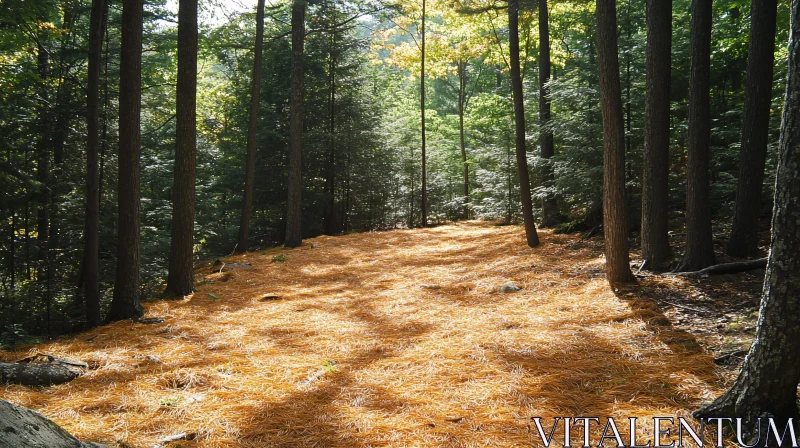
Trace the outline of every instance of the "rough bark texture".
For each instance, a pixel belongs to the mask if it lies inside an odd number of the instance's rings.
[[[425,32],[426,10],[426,1],[422,0],[421,46],[420,100],[421,108],[421,154],[422,160],[421,209],[421,226],[426,227],[428,223],[428,208],[427,185],[427,165],[426,142],[425,91],[425,51],[426,37]]]
[[[291,27],[292,49],[291,72],[290,125],[290,143],[288,189],[286,232],[284,242],[285,247],[298,247],[302,242],[302,223],[301,219],[302,207],[302,155],[303,121],[303,69],[306,1],[302,0],[294,0],[292,7]]]
[[[642,259],[647,261],[648,268],[658,270],[663,268],[670,257],[670,249],[668,237],[668,189],[670,126],[670,99],[672,26],[671,22],[672,8],[672,0],[648,0],[646,17],[647,21],[646,88],[645,107],[645,135],[643,159],[641,242],[642,252]]]
[[[767,150],[773,75],[777,6],[777,0],[753,0],[751,12],[751,28],[745,103],[736,202],[732,231],[726,250],[729,255],[739,257],[752,256],[758,251],[758,219],[760,214],[763,183]]]
[[[171,240],[166,291],[167,295],[180,297],[188,295],[194,291],[193,241],[195,211],[196,159],[196,103],[198,35],[197,12],[197,0],[180,0],[179,5],[178,44],[178,62],[176,96],[176,145],[172,204],[173,208],[171,231]]]
[[[99,105],[100,69],[106,0],[93,0],[91,8],[88,56],[87,107],[87,177],[86,233],[85,252],[83,260],[83,279],[85,287],[87,328],[92,328],[100,325],[99,250],[100,209],[99,178]]]
[[[628,246],[628,230],[625,191],[625,152],[624,129],[617,42],[616,5],[615,0],[597,0],[596,7],[599,76],[603,129],[604,157],[604,177],[603,200],[606,272],[609,283],[614,283],[635,281],[630,269]]]
[[[256,146],[257,128],[260,98],[262,71],[264,24],[264,14],[265,0],[258,0],[257,6],[256,29],[256,37],[254,58],[253,81],[251,89],[251,103],[248,126],[246,166],[245,175],[245,184],[240,226],[236,250],[237,254],[245,252],[249,249],[249,226],[252,209],[256,155]]]
[[[526,238],[529,247],[534,247],[540,244],[533,217],[529,175],[526,152],[526,137],[524,103],[519,54],[520,50],[519,43],[519,0],[508,0],[509,39],[510,63],[510,74],[514,106],[516,157],[520,186],[520,193]]]
[[[695,271],[716,263],[713,245],[710,207],[709,174],[710,144],[710,106],[709,99],[710,77],[710,54],[712,19],[712,0],[694,0],[692,6],[691,35],[691,65],[688,121],[688,144],[686,222],[687,244],[683,258],[676,271]]]
[[[697,416],[737,416],[750,418],[767,414],[779,418],[797,417],[797,387],[800,380],[800,357],[796,356],[800,348],[800,2],[794,0],[792,6],[791,34],[789,48],[789,70],[780,141],[770,252],[765,279],[756,336],[738,377],[731,389],[709,406],[697,412]]]
[[[57,448],[100,448],[106,446],[93,443],[82,443],[53,422],[37,412],[0,399],[0,446],[6,447]]]
[[[547,128],[551,115],[551,101],[547,84],[550,80],[551,76],[550,48],[548,7],[547,0],[539,0],[539,107],[540,141],[540,156],[548,161],[554,154],[554,143],[553,134]],[[549,195],[542,201],[542,227],[555,227],[562,219],[558,209],[558,204],[554,195]],[[552,188],[554,180],[552,166],[547,162],[542,169],[542,182],[547,188]]]
[[[141,141],[140,126],[142,29],[143,0],[123,0],[120,68],[119,115],[118,206],[119,210],[118,225],[117,266],[113,298],[106,321],[113,321],[139,317],[145,312],[139,301],[140,291],[140,161]]]

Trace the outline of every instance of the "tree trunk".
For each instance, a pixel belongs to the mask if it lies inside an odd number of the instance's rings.
[[[83,259],[82,279],[85,287],[87,329],[98,326],[101,322],[100,309],[99,266],[100,197],[99,192],[99,99],[100,77],[100,62],[102,47],[106,0],[93,0],[91,8],[88,56],[87,111],[87,159],[86,234],[85,253]]]
[[[800,220],[798,216],[800,209],[800,3],[794,1],[792,5],[788,79],[781,131],[772,227],[771,248],[767,266],[756,336],[736,381],[726,393],[710,405],[695,413],[700,416],[753,418],[768,415],[781,419],[798,418],[797,387],[800,380],[800,357],[796,356],[800,348]]]
[[[710,145],[710,110],[709,97],[710,75],[710,53],[712,18],[712,0],[694,0],[692,6],[691,39],[691,64],[688,123],[688,148],[686,222],[687,244],[683,258],[676,271],[696,271],[715,263],[710,210],[709,173]]]
[[[140,123],[141,93],[141,69],[143,0],[123,0],[120,67],[119,110],[119,123],[118,198],[119,210],[117,256],[117,268],[113,298],[106,318],[107,322],[140,317],[144,311],[140,303],[140,159],[141,144]]]
[[[335,76],[336,68],[336,29],[331,30],[331,37],[329,53],[329,119],[329,128],[328,155],[326,175],[326,184],[328,196],[328,206],[324,224],[324,232],[327,236],[336,234],[335,198],[335,177],[336,171],[335,160],[335,142],[336,80]],[[335,3],[333,3],[333,16],[335,21]]]
[[[55,423],[35,411],[11,403],[0,399],[0,426],[4,430],[0,432],[0,445],[7,447],[37,447],[60,448],[100,448],[106,446],[93,443],[83,443],[65,431]]]
[[[515,127],[516,158],[520,187],[520,193],[526,238],[529,248],[540,244],[533,217],[529,175],[526,152],[525,123],[523,91],[519,55],[520,50],[519,43],[519,0],[508,0],[509,41],[510,61],[510,74],[514,105]]]
[[[180,297],[188,295],[194,291],[193,241],[195,211],[196,159],[196,105],[198,30],[197,19],[197,0],[179,0],[177,92],[176,97],[176,144],[173,195],[173,211],[168,276],[166,290],[166,295]]]
[[[259,111],[262,71],[262,63],[264,28],[264,14],[265,0],[258,0],[256,22],[256,36],[253,75],[253,82],[251,90],[251,105],[248,125],[247,146],[247,153],[244,194],[238,241],[236,248],[236,253],[245,253],[249,248],[249,227],[252,210],[256,156],[258,116]]]
[[[729,255],[739,257],[755,255],[758,247],[758,220],[761,208],[761,201],[769,131],[770,105],[772,97],[772,89],[776,28],[777,0],[753,0],[751,12],[751,29],[745,104],[740,153],[740,161],[735,210],[731,236],[726,249]]]
[[[460,146],[463,168],[463,219],[469,219],[470,186],[469,177],[469,167],[465,141],[465,134],[464,121],[466,101],[466,61],[462,60],[458,62],[459,87],[458,100],[459,128]]]
[[[553,188],[554,179],[552,167],[549,160],[554,154],[554,141],[552,132],[547,129],[551,116],[551,101],[547,84],[550,80],[551,74],[549,24],[548,5],[546,0],[539,0],[539,114],[540,136],[540,155],[545,161],[542,170],[542,182],[546,188]],[[558,208],[556,197],[549,193],[542,202],[542,227],[554,227],[562,220]]]
[[[50,203],[50,152],[51,148],[48,100],[48,92],[46,84],[49,74],[49,58],[48,53],[44,46],[45,36],[39,36],[38,55],[37,62],[41,85],[39,89],[40,103],[37,107],[38,123],[40,135],[37,150],[37,178],[41,185],[41,190],[39,197],[37,215],[37,256],[38,260],[37,271],[37,279],[41,284],[41,290],[44,294],[43,301],[48,311],[48,321],[47,330],[49,334],[50,287],[49,282],[49,245],[50,219],[49,211]]]
[[[422,165],[421,202],[421,227],[427,227],[428,223],[428,207],[427,184],[426,130],[425,107],[425,55],[426,36],[425,32],[426,12],[426,0],[422,0],[421,46],[420,100],[421,104],[421,135]]]
[[[642,259],[647,262],[648,268],[657,270],[663,268],[670,255],[670,249],[668,237],[668,189],[670,126],[670,99],[672,23],[664,18],[671,18],[672,10],[672,0],[648,0],[646,17],[647,28],[646,83],[645,112],[645,137],[643,159],[642,194],[642,216],[641,231]]]
[[[290,116],[290,143],[288,189],[286,232],[284,246],[289,248],[299,246],[302,241],[302,224],[301,220],[302,206],[301,198],[302,190],[302,162],[303,106],[304,95],[303,84],[303,67],[305,28],[305,12],[307,4],[305,0],[293,0],[292,9],[291,26],[292,46]]]
[[[629,265],[627,214],[625,196],[625,152],[624,129],[617,42],[616,5],[615,0],[597,0],[596,9],[599,77],[603,130],[604,158],[604,176],[603,199],[606,270],[608,280],[611,284],[635,281]]]

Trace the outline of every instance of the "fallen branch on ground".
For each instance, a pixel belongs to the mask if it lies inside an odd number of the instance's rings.
[[[16,363],[0,363],[0,384],[18,384],[30,386],[47,386],[61,384],[71,381],[83,374],[88,365],[76,360],[57,358],[53,356],[44,354],[38,354],[24,359]],[[46,359],[45,363],[34,362]]]
[[[681,272],[675,272],[664,274],[670,276],[695,276],[715,274],[738,273],[762,268],[766,268],[768,258],[764,258],[740,262],[735,262],[713,265],[697,271]]]

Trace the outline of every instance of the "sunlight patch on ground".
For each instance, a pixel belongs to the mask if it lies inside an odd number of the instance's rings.
[[[184,300],[149,304],[147,315],[166,319],[163,324],[145,325],[122,322],[29,349],[83,360],[94,366],[88,374],[68,384],[40,390],[11,385],[0,390],[0,397],[43,412],[81,439],[148,447],[164,436],[185,432],[197,433],[197,439],[182,446],[220,447],[309,446],[527,446],[538,440],[529,418],[533,416],[685,416],[700,402],[719,390],[711,357],[698,349],[692,336],[673,329],[652,301],[620,299],[604,282],[598,248],[567,249],[577,238],[541,232],[542,247],[526,248],[521,228],[471,222],[434,228],[314,238],[295,250],[276,249],[232,257],[225,262],[253,264],[223,278],[206,269],[198,271],[199,292]],[[511,280],[524,290],[504,295],[497,289]],[[3,354],[6,361],[23,357],[20,352]],[[277,254],[285,254],[285,262],[271,262]],[[265,294],[279,298],[260,301]]]

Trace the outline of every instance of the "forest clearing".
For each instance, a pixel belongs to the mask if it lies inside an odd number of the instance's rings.
[[[224,263],[253,264],[222,272],[206,265],[198,270],[198,291],[187,299],[146,304],[148,317],[165,319],[163,323],[145,325],[124,320],[78,335],[4,354],[5,362],[39,352],[88,361],[91,370],[72,382],[43,390],[7,385],[0,397],[42,412],[82,440],[149,448],[170,434],[193,433],[197,438],[180,446],[344,446],[532,446],[537,438],[531,416],[682,416],[719,393],[733,372],[720,369],[692,335],[671,325],[652,297],[615,293],[604,279],[601,241],[580,241],[578,236],[542,233],[542,245],[534,250],[519,243],[522,228],[475,221],[433,228],[314,238],[298,249],[277,248],[225,258]],[[688,280],[655,277],[643,280],[641,289],[675,287],[678,295]],[[502,294],[500,287],[512,281],[521,291]],[[652,428],[642,427],[642,438],[651,438]]]

